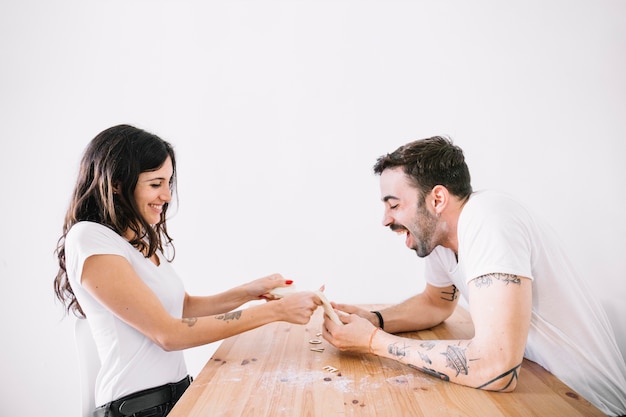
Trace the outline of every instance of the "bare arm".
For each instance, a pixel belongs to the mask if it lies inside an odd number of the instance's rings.
[[[394,333],[421,330],[433,327],[441,323],[452,314],[458,302],[458,290],[454,285],[441,288],[428,284],[423,292],[401,303],[380,311],[384,321],[384,328],[387,333]],[[367,319],[375,326],[379,326],[379,321],[376,315],[367,310],[351,305],[332,303],[337,309],[352,314],[356,314]]]
[[[470,310],[475,328],[475,338],[464,340],[418,340],[400,337],[377,330],[366,320],[353,316],[346,319],[347,325],[338,327],[326,319],[324,337],[340,349],[374,353],[378,355],[396,360],[414,368],[444,380],[476,388],[500,391],[512,391],[516,386],[530,324],[531,301],[532,296],[530,279],[504,274],[490,274],[475,279],[469,284]]]
[[[186,293],[184,305],[183,317],[194,317],[214,315],[227,312],[239,307],[244,303],[262,298],[273,299],[271,295],[267,294],[270,290],[280,286],[284,286],[285,281],[280,274],[275,274],[235,287],[219,294],[204,296],[192,296]],[[262,293],[263,297],[259,297]]]
[[[287,321],[300,324],[306,324],[321,301],[312,293],[301,293],[275,301],[238,311],[206,316],[194,316],[186,313],[211,313],[210,309],[199,306],[207,303],[194,303],[193,297],[185,297],[185,318],[172,317],[164,308],[158,298],[136,273],[125,258],[114,255],[96,255],[88,258],[85,262],[82,274],[82,284],[89,293],[119,318],[142,333],[166,351],[178,350],[210,343],[255,328],[273,321]],[[224,309],[231,303],[237,304],[241,300],[248,301],[238,288],[224,296],[229,299],[219,305]]]

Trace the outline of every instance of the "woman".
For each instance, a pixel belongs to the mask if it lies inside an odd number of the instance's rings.
[[[276,298],[268,293],[274,288],[288,286],[291,282],[276,274],[247,283],[216,295],[200,297],[187,294],[181,281],[170,265],[173,255],[172,241],[166,229],[166,214],[176,182],[176,163],[174,151],[169,143],[150,133],[128,125],[118,125],[103,131],[90,142],[83,157],[78,178],[57,249],[60,268],[54,284],[56,294],[68,310],[89,321],[102,364],[96,383],[95,401],[99,406],[93,416],[116,416],[135,413],[139,404],[145,411],[136,415],[165,416],[190,382],[184,361],[182,349],[214,342],[274,321],[287,321],[298,324],[306,324],[321,301],[311,292],[301,293],[238,311],[231,311],[249,301],[262,298],[272,300]],[[166,247],[172,255],[169,259],[164,255]]]

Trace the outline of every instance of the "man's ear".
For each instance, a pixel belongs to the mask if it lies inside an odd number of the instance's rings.
[[[431,204],[435,215],[439,216],[445,209],[449,201],[450,196],[449,192],[445,186],[441,185],[436,185],[431,191]]]

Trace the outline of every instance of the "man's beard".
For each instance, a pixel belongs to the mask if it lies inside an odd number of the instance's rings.
[[[422,258],[428,256],[434,249],[437,245],[434,241],[435,232],[437,227],[438,219],[422,206],[417,209],[416,222],[411,225],[406,227],[401,225],[390,225],[391,229],[395,231],[405,230],[410,234],[412,242],[409,248],[416,252],[417,256]]]

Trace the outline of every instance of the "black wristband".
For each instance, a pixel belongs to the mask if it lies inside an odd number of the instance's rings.
[[[384,321],[382,315],[379,311],[370,311],[373,313],[378,317],[379,323],[379,327],[384,330]]]

